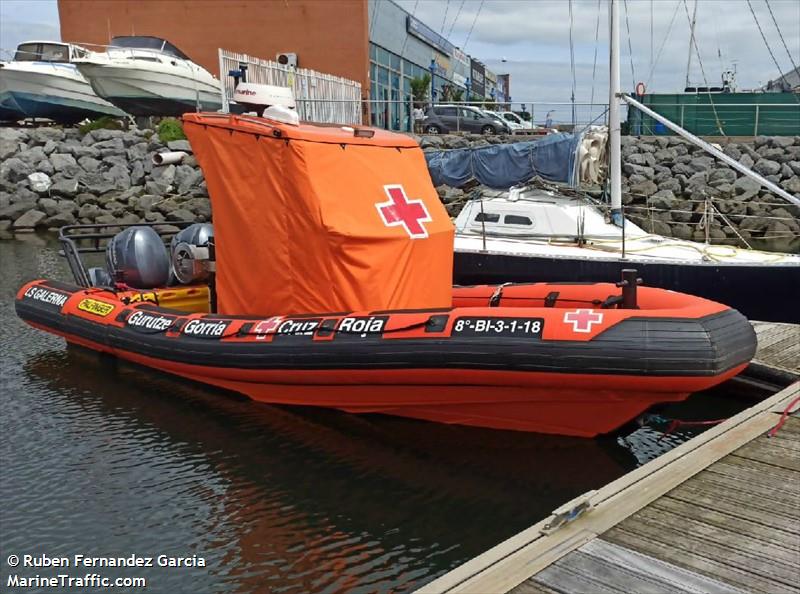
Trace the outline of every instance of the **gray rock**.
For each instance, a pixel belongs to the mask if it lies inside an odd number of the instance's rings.
[[[69,212],[74,214],[78,212],[78,207],[76,203],[72,200],[59,200],[57,206],[58,212]]]
[[[28,164],[16,157],[12,157],[3,161],[0,165],[0,178],[4,179],[10,182],[19,182],[25,180],[29,174],[33,173],[33,168]]]
[[[14,229],[31,229],[39,226],[46,217],[46,214],[39,210],[33,209],[26,212],[15,220],[11,227]]]
[[[161,213],[157,211],[147,211],[144,215],[145,221],[150,222],[160,222],[165,220],[165,216]]]
[[[49,155],[55,151],[58,145],[54,140],[48,140],[43,147],[43,152],[47,155]]]
[[[675,160],[678,156],[677,152],[672,148],[665,148],[658,151],[653,155],[656,161],[662,164],[670,164],[675,162]]]
[[[623,170],[625,174],[631,175],[636,174],[641,175],[647,179],[652,179],[655,173],[653,169],[649,167],[636,165],[631,163],[627,163],[623,165]]]
[[[639,195],[650,196],[654,194],[658,191],[658,187],[652,180],[647,180],[636,184],[634,184],[630,187],[630,191],[632,194]]]
[[[60,179],[53,184],[50,189],[51,194],[70,198],[75,196],[78,192],[78,186],[79,184],[77,179]]]
[[[192,153],[191,145],[188,140],[175,140],[167,143],[167,147],[168,147],[170,151],[180,151],[188,153]]]
[[[0,141],[0,162],[15,155],[20,151],[20,143],[14,140],[2,138]]]
[[[18,218],[27,211],[35,209],[37,205],[35,200],[24,200],[22,201],[18,201],[3,208],[0,208],[0,220],[14,220]]]
[[[96,172],[83,172],[78,179],[88,193],[98,196],[114,190],[116,186],[108,180],[103,174]]]
[[[102,201],[96,195],[89,193],[80,193],[75,197],[75,201],[78,206],[82,206],[85,204],[98,204]]]
[[[73,145],[75,146],[70,146],[69,151],[75,158],[88,157],[97,158],[101,156],[100,151],[93,146]]]
[[[125,134],[125,132],[121,130],[103,129],[99,129],[92,131],[92,135],[95,142],[101,142],[113,139],[119,138],[121,139]]]
[[[771,160],[765,159],[760,159],[753,167],[754,171],[762,175],[767,176],[777,174],[780,170],[781,167],[779,163]]]
[[[791,146],[796,143],[794,137],[776,136],[770,138],[769,143],[770,146],[782,149]]]
[[[118,194],[115,199],[120,202],[129,203],[131,198],[138,196],[142,193],[144,187],[140,186],[131,186],[131,187]]]
[[[198,186],[203,180],[203,173],[198,169],[191,169],[191,172],[179,182],[178,189],[178,194],[184,195],[189,193]]]
[[[708,184],[715,187],[725,183],[734,183],[737,177],[736,172],[731,169],[723,168],[718,168],[709,172],[708,180]]]
[[[128,160],[132,161],[144,159],[148,156],[147,143],[145,142],[138,142],[127,149],[127,156]]]
[[[33,167],[34,167],[41,161],[42,161],[48,158],[41,146],[35,146],[31,148],[23,151],[18,154],[18,158],[22,160]]]
[[[448,138],[447,144],[448,148],[455,149],[468,148],[470,145],[466,138],[456,135]],[[184,158],[183,163],[188,165],[187,158]]]
[[[794,172],[788,163],[782,163],[780,174],[781,178],[788,179],[794,176]]]
[[[779,161],[784,154],[784,150],[779,148],[770,148],[765,146],[765,147],[760,148],[757,152],[762,158],[770,160],[774,160]]]
[[[640,153],[633,153],[625,156],[625,162],[635,165],[646,165],[645,156]]]
[[[431,148],[440,149],[444,147],[444,142],[442,138],[438,136],[424,136],[419,146],[423,149]]]
[[[92,172],[98,171],[101,165],[101,161],[89,156],[82,156],[77,161],[78,165],[85,171]]]
[[[194,221],[195,217],[194,213],[186,209],[182,208],[177,209],[172,211],[165,214],[166,220],[169,221]]]
[[[692,229],[689,225],[681,223],[677,223],[672,225],[671,226],[671,235],[679,239],[688,240],[692,240]]]
[[[78,217],[82,219],[87,219],[94,220],[104,212],[95,204],[86,203],[81,206],[78,212]]]
[[[119,165],[113,165],[108,171],[103,174],[103,177],[113,185],[114,189],[121,190],[128,189],[131,185],[131,179],[127,167]]]
[[[108,213],[113,215],[116,217],[121,217],[125,212],[125,205],[115,200],[110,200],[103,205],[103,209]]]
[[[142,213],[150,211],[155,203],[160,200],[159,196],[146,194],[130,198],[129,204],[135,212]]]
[[[118,218],[111,214],[102,214],[95,217],[94,221],[98,224],[103,224],[108,225],[118,223]]]
[[[211,216],[211,209],[209,200],[205,198],[193,198],[183,203],[183,208],[190,211],[195,215],[204,217],[206,220],[210,220]]]
[[[679,193],[682,192],[682,188],[681,184],[679,180],[673,177],[670,178],[658,184],[659,190],[669,190],[675,193]]]
[[[689,163],[689,165],[694,171],[699,172],[706,171],[712,168],[715,162],[714,158],[705,156],[701,156],[692,159]]]
[[[69,176],[75,176],[80,172],[80,168],[77,163],[76,159],[70,154],[62,153],[54,153],[50,155],[49,159],[56,172],[61,172]]]
[[[760,136],[755,137],[753,141],[753,146],[757,149],[770,143],[770,137],[762,135],[758,135]]]
[[[44,211],[47,216],[51,216],[59,212],[58,205],[58,201],[54,199],[50,198],[43,198],[38,201],[38,209]]]
[[[163,196],[165,194],[170,190],[170,186],[167,186],[158,182],[152,181],[145,181],[145,191],[147,194],[151,194],[159,196]]]
[[[175,179],[177,169],[174,164],[164,166],[154,167],[151,174],[152,179],[166,186],[171,185]]]
[[[95,149],[99,151],[101,156],[105,157],[113,155],[126,156],[126,149],[123,140],[120,138],[113,138],[95,144],[93,145]]]
[[[48,127],[40,127],[30,130],[29,135],[29,144],[36,145],[43,145],[50,141],[59,142],[63,140],[65,136],[62,128]]]
[[[732,143],[727,145],[723,148],[723,153],[738,161],[740,159],[742,152],[738,149],[737,145]]]
[[[47,227],[62,227],[68,225],[76,224],[76,218],[70,211],[61,211],[50,216],[43,221],[43,225]]]
[[[739,160],[739,163],[748,168],[752,168],[754,164],[754,160],[753,159],[749,154],[745,153],[746,154],[743,154]]]
[[[800,196],[800,176],[794,176],[783,183],[783,188],[792,193],[796,196]]]

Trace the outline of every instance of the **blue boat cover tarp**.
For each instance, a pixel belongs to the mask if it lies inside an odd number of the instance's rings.
[[[470,148],[430,152],[426,152],[426,159],[434,186],[446,185],[459,188],[473,178],[486,186],[497,189],[504,189],[526,182],[536,176],[552,182],[559,182],[575,185],[575,160],[581,135],[560,133],[549,135],[536,141],[492,145]]]

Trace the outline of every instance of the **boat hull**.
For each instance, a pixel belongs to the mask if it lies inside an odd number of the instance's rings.
[[[591,333],[573,333],[561,321],[568,309],[470,306],[470,301],[487,302],[480,289],[465,289],[461,306],[448,310],[302,316],[262,320],[195,314],[182,316],[147,303],[125,304],[109,292],[83,289],[51,281],[37,281],[22,288],[17,296],[16,311],[28,324],[63,337],[69,342],[167,373],[247,395],[260,402],[327,407],[355,413],[382,413],[446,423],[589,437],[615,430],[657,403],[682,400],[692,392],[707,389],[741,372],[755,351],[754,330],[738,312],[700,299],[687,311],[688,317],[674,317],[673,312],[646,313],[635,310],[606,310],[607,324]],[[465,320],[542,321],[535,331],[474,330]],[[346,320],[358,320],[381,331],[360,333],[341,330]],[[575,286],[546,285],[540,290],[560,289],[566,300]],[[222,329],[219,334],[200,337],[188,329]],[[613,285],[598,284],[597,295],[614,291]],[[154,326],[159,318],[168,326]]]
[[[215,111],[221,108],[221,97],[218,83],[213,84],[183,75],[178,72],[154,71],[110,63],[103,64],[81,63],[79,67],[81,71],[89,80],[92,87],[98,95],[126,112],[138,117],[157,116],[179,116],[184,113],[196,111],[198,102],[202,111]]]
[[[454,258],[454,283],[459,284],[490,284],[504,282],[541,282],[544,278],[551,282],[596,282],[619,277],[622,269],[635,268],[646,285],[691,294],[729,305],[750,319],[800,324],[800,266],[760,264],[727,264],[703,262],[655,262],[651,260],[630,258],[622,259],[579,258],[523,254],[511,254],[456,251]]]
[[[46,118],[62,123],[73,123],[86,118],[94,118],[102,116],[125,117],[125,113],[96,95],[89,84],[78,72],[74,65],[66,64],[24,64],[25,69],[17,68],[13,62],[0,69],[0,105],[12,105],[27,118]],[[31,71],[32,67],[39,67]]]

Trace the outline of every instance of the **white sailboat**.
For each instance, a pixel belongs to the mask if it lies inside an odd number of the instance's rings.
[[[106,115],[122,118],[126,113],[98,96],[83,75],[77,69],[75,62],[90,53],[84,48],[74,44],[49,41],[29,41],[18,45],[13,60],[0,62],[0,119],[13,121],[26,118],[39,118],[50,119],[60,123],[73,123],[81,120]]]
[[[602,205],[584,197],[573,197],[530,187],[515,188],[492,199],[469,202],[456,219],[454,281],[461,284],[508,282],[598,282],[619,277],[622,268],[636,268],[648,285],[694,294],[731,305],[752,319],[793,322],[800,322],[800,255],[765,252],[676,239],[648,233],[622,217],[619,103],[623,98],[731,166],[754,178],[791,203],[800,205],[800,200],[644,106],[620,93],[618,2],[610,0],[611,48],[611,74],[609,98],[609,172],[611,207],[608,217]]]
[[[113,38],[106,52],[93,52],[75,62],[98,95],[134,116],[178,116],[189,111],[215,111],[221,108],[220,82],[212,74],[194,62],[170,42],[156,37],[140,36],[124,36]]]

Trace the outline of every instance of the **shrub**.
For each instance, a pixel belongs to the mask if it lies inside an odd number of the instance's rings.
[[[181,122],[172,118],[168,118],[161,121],[158,126],[158,135],[160,140],[164,143],[176,140],[186,140],[186,137],[183,131]]]
[[[99,118],[79,125],[79,131],[82,136],[94,130],[100,129],[121,130],[123,129],[123,125],[119,120],[109,116],[103,116]]]

